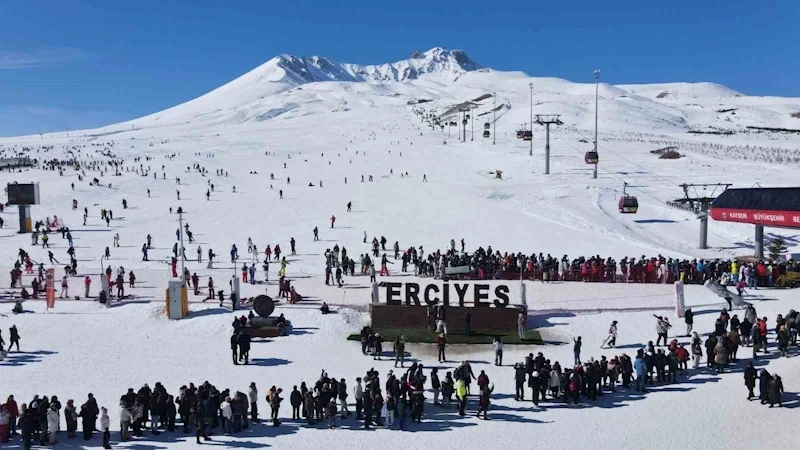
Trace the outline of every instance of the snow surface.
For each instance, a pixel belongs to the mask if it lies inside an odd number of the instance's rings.
[[[21,400],[42,393],[82,401],[91,390],[116,422],[118,398],[128,388],[162,381],[173,394],[181,384],[208,380],[220,387],[242,390],[255,380],[263,396],[272,384],[284,389],[317,379],[320,369],[351,382],[373,366],[384,376],[392,364],[362,357],[357,344],[343,339],[367,323],[367,277],[348,277],[345,290],[324,286],[324,250],[338,243],[353,256],[369,251],[362,234],[433,251],[463,237],[469,249],[489,245],[501,251],[622,257],[660,254],[681,257],[723,258],[752,253],[752,226],[710,222],[708,251],[696,249],[699,222],[689,213],[669,208],[664,202],[682,195],[678,184],[730,182],[736,187],[797,185],[798,164],[774,158],[798,156],[797,134],[743,133],[727,136],[687,134],[716,127],[743,131],[748,126],[799,128],[800,99],[749,97],[715,84],[599,85],[599,179],[582,160],[593,139],[595,85],[486,69],[456,53],[435,48],[404,63],[360,69],[318,57],[302,60],[313,78],[300,77],[284,55],[195,100],[137,120],[93,130],[0,139],[0,150],[12,153],[23,147],[54,146],[36,157],[66,158],[65,147],[80,147],[79,159],[105,159],[98,153],[107,147],[130,167],[135,156],[155,158],[147,163],[159,177],[102,176],[111,189],[79,184],[76,172],[0,172],[2,183],[39,181],[42,204],[32,208],[36,220],[57,214],[73,231],[81,275],[92,274],[96,294],[102,252],[118,231],[122,248],[111,248],[111,265],[136,271],[138,281],[131,302],[108,309],[87,301],[60,301],[46,314],[42,302],[25,302],[32,314],[0,317],[0,329],[17,324],[25,352],[0,363],[1,397],[13,392]],[[678,385],[659,388],[642,397],[623,390],[591,407],[545,403],[539,410],[513,400],[513,370],[493,367],[489,346],[450,347],[450,361],[471,360],[475,370],[485,370],[496,386],[490,423],[428,406],[426,422],[400,437],[392,430],[356,431],[352,420],[336,431],[312,430],[289,421],[277,429],[261,427],[233,438],[219,438],[230,445],[299,448],[449,447],[515,445],[532,438],[552,448],[574,448],[574,442],[590,442],[603,448],[746,448],[786,444],[792,411],[748,405],[740,371],[720,377],[701,371]],[[248,236],[259,246],[280,244],[286,255],[290,236],[297,240],[298,256],[289,256],[288,274],[301,294],[311,297],[307,304],[277,306],[295,325],[292,336],[253,343],[251,367],[230,365],[228,340],[233,314],[193,297],[188,320],[168,321],[164,316],[163,295],[169,275],[167,263],[178,223],[167,209],[181,206],[204,254],[212,247],[224,262],[232,242],[244,253]],[[584,357],[630,353],[655,335],[654,313],[672,315],[672,285],[528,284],[529,321],[552,346],[505,347],[504,363],[513,364],[530,352],[542,351],[550,360],[572,361],[571,337],[584,336]],[[516,128],[529,120],[530,82],[534,83],[534,114],[560,114],[565,125],[551,129],[551,175],[543,176],[544,130],[536,127],[532,144],[514,139]],[[458,143],[457,128],[431,130],[413,110],[420,109],[457,122],[452,107],[496,91],[497,96],[476,101],[474,142],[468,125],[466,143]],[[7,224],[0,232],[0,252],[8,256],[1,273],[8,274],[18,248],[27,248],[34,260],[46,260],[46,250],[30,247],[30,236],[15,234],[16,210],[1,213]],[[709,332],[722,302],[703,287],[688,286],[686,303],[697,310],[695,330]],[[773,317],[797,306],[797,291],[757,290],[748,295],[761,316]],[[761,362],[783,377],[788,405],[797,406],[798,365],[795,358],[779,359],[773,354]],[[219,286],[239,271],[227,262],[210,269],[191,260],[186,266],[204,279],[211,275]],[[619,215],[615,207],[624,180],[641,203],[638,215]],[[127,446],[194,447],[193,439],[166,434]],[[620,321],[619,351],[597,349],[612,319]],[[409,352],[429,367],[436,365],[434,347],[409,344]],[[686,157],[666,162],[649,151],[674,144]],[[228,171],[228,177],[202,177],[185,169],[193,164]],[[480,136],[497,105],[497,145]],[[768,229],[768,236],[783,235],[796,253],[800,236],[795,230]],[[155,241],[150,263],[141,262],[140,248],[149,232]],[[730,423],[757,414],[759,425],[737,433]],[[414,66],[418,76],[383,79],[394,70]],[[55,257],[65,260],[66,241],[52,235]],[[101,207],[115,211],[111,228],[99,220]],[[338,312],[323,318],[316,309],[324,299]],[[70,281],[72,295],[83,292],[82,277]],[[265,285],[246,286],[245,297],[264,292]],[[217,186],[209,202],[204,199],[208,178]],[[519,282],[510,282],[512,300],[518,298]],[[313,227],[319,226],[322,242],[312,242]],[[82,207],[89,207],[88,226],[82,226]],[[415,106],[405,104],[421,98],[433,101]],[[196,245],[187,245],[187,255],[195,257]],[[331,214],[337,217],[335,230],[328,227]],[[73,197],[80,203],[77,212],[70,209]],[[278,277],[273,263],[269,279]],[[502,181],[491,173],[502,169]]]

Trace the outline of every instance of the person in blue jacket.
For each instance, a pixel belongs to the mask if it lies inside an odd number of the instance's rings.
[[[647,367],[645,363],[643,355],[643,351],[640,349],[637,354],[636,359],[634,363],[634,369],[636,373],[636,391],[641,392],[645,392],[645,381],[647,374]]]

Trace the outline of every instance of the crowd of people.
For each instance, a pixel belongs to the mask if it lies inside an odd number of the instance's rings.
[[[417,275],[439,278],[445,277],[467,279],[523,279],[546,281],[621,282],[632,283],[671,283],[680,280],[688,284],[702,284],[709,280],[719,281],[724,285],[736,285],[742,279],[749,288],[775,286],[779,279],[788,272],[800,272],[800,262],[792,260],[776,262],[765,261],[747,262],[732,260],[674,259],[659,255],[655,257],[624,257],[619,262],[610,257],[595,256],[570,258],[566,255],[559,259],[548,254],[501,253],[490,246],[485,249],[481,246],[471,254],[464,250],[464,239],[459,252],[452,239],[450,249],[443,253],[439,250],[425,256],[421,248],[408,248],[400,258],[404,261],[403,272],[408,261],[415,265]],[[395,260],[399,256],[395,250]]]
[[[13,395],[8,396],[7,401],[0,406],[0,443],[6,443],[16,436],[21,436],[22,449],[29,450],[35,441],[42,447],[56,444],[59,440],[59,434],[62,430],[61,425],[62,407],[67,439],[75,438],[80,423],[80,427],[84,441],[91,440],[95,432],[102,432],[104,448],[110,449],[110,420],[105,407],[99,408],[93,394],[89,393],[86,401],[77,409],[73,399],[69,399],[64,406],[55,395],[50,397],[36,395],[27,403],[18,403]],[[97,428],[99,418],[101,428]]]
[[[525,401],[527,389],[534,406],[546,401],[573,404],[591,402],[620,388],[643,393],[656,386],[678,383],[696,371],[708,370],[720,375],[737,367],[739,347],[753,347],[752,358],[742,370],[749,400],[756,398],[763,404],[782,406],[783,382],[779,375],[755,366],[760,353],[768,353],[768,327],[766,318],[758,319],[754,306],[748,306],[741,319],[723,310],[705,341],[687,324],[687,335],[691,333],[688,348],[675,337],[669,341],[671,326],[665,317],[656,316],[658,339],[636,350],[634,358],[624,353],[607,358],[584,358],[582,337],[574,339],[574,364],[563,365],[544,356],[543,352],[531,353],[522,361],[513,365],[516,401]],[[294,385],[288,396],[293,420],[312,426],[322,422],[328,428],[337,428],[337,419],[346,420],[351,416],[350,405],[354,405],[356,421],[363,421],[363,428],[378,427],[406,429],[408,422],[420,423],[425,415],[426,404],[445,409],[455,406],[460,416],[466,415],[473,384],[477,386],[475,415],[488,420],[494,386],[483,369],[476,376],[469,362],[464,361],[441,378],[437,367],[428,369],[417,361],[404,369],[405,341],[399,337],[394,344],[395,367],[387,372],[383,382],[377,370],[371,368],[349,388],[346,379],[330,376],[324,369],[316,381]],[[282,389],[272,385],[263,400],[253,382],[244,392],[217,388],[207,381],[197,386],[191,383],[180,387],[178,395],[173,397],[160,382],[151,389],[146,383],[137,392],[130,388],[119,400],[120,441],[142,438],[147,430],[154,436],[164,431],[175,432],[180,424],[184,435],[194,430],[197,444],[211,440],[214,433],[235,435],[259,420],[259,403],[265,400],[270,409],[269,421],[273,427],[281,424]],[[0,439],[4,442],[21,431],[23,447],[27,449],[34,440],[44,445],[57,442],[61,424],[61,404],[57,397],[36,396],[28,403],[19,406],[12,395],[0,408]],[[106,409],[100,408],[90,393],[79,409],[68,399],[63,412],[68,439],[74,437],[79,423],[85,440],[90,440],[95,431],[102,432],[104,448],[110,448],[110,425]],[[797,345],[798,312],[791,311],[785,316],[778,316],[774,328],[779,350],[785,356],[788,347]],[[379,355],[382,350],[380,336],[365,326],[361,350]],[[502,345],[494,345],[496,367],[502,366]],[[605,342],[615,348],[618,322],[614,321],[609,332],[615,338]],[[754,339],[742,338],[749,330]],[[394,374],[399,361],[401,373]],[[239,362],[234,348],[234,364]],[[433,395],[427,402],[426,393]]]

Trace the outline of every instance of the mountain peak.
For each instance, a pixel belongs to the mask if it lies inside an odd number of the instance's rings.
[[[363,65],[337,62],[322,56],[302,57],[284,54],[270,60],[263,68],[279,72],[265,77],[271,81],[283,81],[293,85],[325,81],[368,82],[376,83],[395,82],[402,82],[415,79],[424,74],[440,74],[454,80],[464,73],[482,68],[479,64],[470,59],[463,50],[448,50],[441,47],[434,47],[424,52],[414,51],[409,59],[378,65]]]

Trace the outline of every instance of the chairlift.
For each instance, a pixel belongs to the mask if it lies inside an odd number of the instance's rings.
[[[488,130],[484,130],[483,135],[484,138],[489,138],[490,136],[490,131]]]
[[[599,156],[597,151],[587,151],[585,155],[585,160],[586,164],[598,164],[599,160]]]
[[[637,197],[632,195],[628,195],[626,191],[628,184],[624,181],[623,194],[619,199],[619,212],[625,214],[633,214],[637,213],[638,209],[638,201]]]

